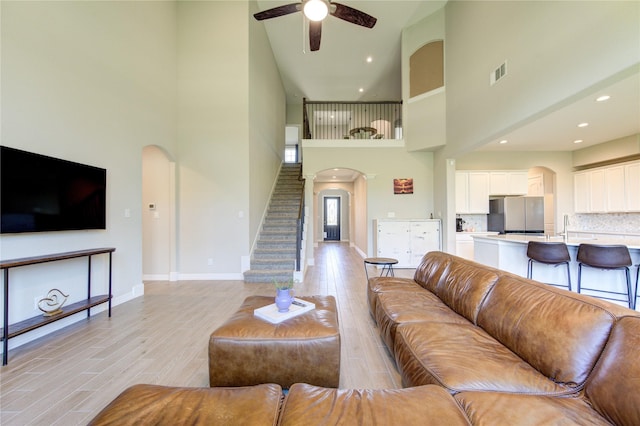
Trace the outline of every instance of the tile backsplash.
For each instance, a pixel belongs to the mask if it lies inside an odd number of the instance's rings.
[[[640,213],[609,213],[605,214],[568,214],[569,222],[568,229],[574,231],[610,232],[615,233],[623,233],[640,234]],[[460,214],[459,216],[464,220],[463,229],[469,231],[483,232],[487,231],[487,215],[481,214]],[[562,217],[556,227],[558,233],[563,231]]]
[[[463,229],[464,231],[487,232],[487,214],[460,214],[459,216],[464,220]]]
[[[608,213],[606,214],[569,214],[569,221],[568,230],[601,232],[624,233],[640,234],[640,213]],[[557,229],[562,232],[562,224]]]

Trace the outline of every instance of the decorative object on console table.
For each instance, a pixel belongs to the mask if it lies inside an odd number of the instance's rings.
[[[59,314],[63,312],[61,308],[64,304],[69,296],[68,294],[64,294],[61,290],[54,288],[48,292],[47,296],[43,298],[38,301],[38,307],[43,313],[44,317],[54,316]]]

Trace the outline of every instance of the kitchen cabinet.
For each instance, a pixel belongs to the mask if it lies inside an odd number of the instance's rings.
[[[576,213],[593,213],[626,212],[640,211],[640,202],[638,195],[640,188],[640,161],[630,163],[604,167],[574,173],[574,209]]]
[[[605,185],[604,194],[606,202],[605,206],[607,212],[622,212],[626,211],[625,204],[625,171],[624,166],[615,166],[604,169],[605,179],[604,177]]]
[[[527,195],[528,191],[528,171],[491,171],[489,174],[489,195]]]
[[[596,213],[603,213],[607,211],[606,206],[606,195],[605,174],[604,170],[595,170],[590,173],[590,201],[589,212]]]
[[[640,212],[640,162],[626,164],[624,167],[625,183],[625,210],[631,212]]]
[[[577,213],[590,213],[590,198],[591,193],[590,186],[590,173],[586,172],[582,172],[574,174],[574,211]]]
[[[459,171],[456,174],[456,213],[459,214],[463,213],[468,214],[489,214],[489,172]]]
[[[381,219],[374,221],[375,241],[375,257],[383,257],[394,258],[398,260],[397,268],[416,268],[427,251],[441,251],[440,221],[436,219],[428,220],[417,219],[409,220],[393,220]]]

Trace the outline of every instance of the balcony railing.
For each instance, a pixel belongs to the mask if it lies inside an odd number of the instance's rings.
[[[402,101],[367,102],[337,102],[309,101],[303,98],[304,139],[402,139]]]

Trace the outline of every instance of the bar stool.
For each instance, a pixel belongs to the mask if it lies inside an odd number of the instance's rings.
[[[628,302],[629,308],[634,309],[635,305],[635,301],[631,292],[631,284],[629,267],[632,263],[629,250],[625,245],[608,245],[580,244],[578,250],[577,256],[578,266],[578,293],[580,293],[581,289],[617,295],[626,296],[627,300],[622,300],[610,297],[600,296],[604,299]],[[625,270],[627,291],[626,293],[581,287],[581,275],[583,266],[587,266],[604,270]]]
[[[635,311],[637,301],[638,293],[638,289],[640,278],[640,264],[638,264],[637,267],[636,279],[635,290],[633,300],[634,300],[633,304],[633,308]]]
[[[532,279],[533,263],[538,262],[556,267],[563,264],[566,265],[567,271],[567,282],[566,286],[570,292],[571,290],[570,263],[570,255],[566,244],[562,242],[545,242],[529,241],[527,249],[527,256],[529,259],[528,263],[527,278]],[[548,283],[555,286],[561,286],[563,285]]]

